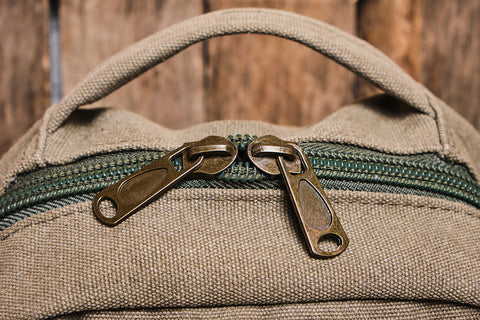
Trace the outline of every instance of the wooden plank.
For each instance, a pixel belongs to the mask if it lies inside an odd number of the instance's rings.
[[[451,1],[445,0],[360,0],[357,5],[357,31],[360,36],[384,52],[412,76],[421,82],[435,94],[445,101],[473,124],[476,128],[480,129],[480,60],[478,56],[480,49],[480,2],[476,0]],[[359,81],[356,92],[357,97],[363,97],[378,91],[363,81]]]
[[[48,34],[48,1],[27,0],[21,1],[10,0],[0,2],[0,85],[0,156],[40,117],[48,106],[50,98],[49,77]]]
[[[388,56],[400,66],[415,79],[419,79],[421,71],[420,54],[421,28],[421,9],[419,0],[361,0],[357,2],[357,35],[365,40],[380,50]],[[356,98],[363,98],[381,91],[362,79],[357,79],[356,94]]]
[[[209,40],[205,48],[206,56],[205,94],[209,120],[222,119],[241,119],[260,120],[278,124],[295,125],[303,125],[315,123],[345,104],[353,101],[353,90],[354,76],[342,67],[322,57],[317,53],[296,43],[282,39],[259,35],[236,35],[222,38]],[[206,11],[210,11],[233,7],[268,7],[293,11],[325,21],[349,32],[354,32],[355,24],[355,8],[352,1],[308,0],[300,1],[234,0],[206,0]]]
[[[68,93],[88,72],[109,57],[130,44],[170,25],[202,13],[203,9],[201,1],[177,0],[156,1],[152,0],[139,1],[117,0],[69,0],[62,1],[60,10],[62,39],[62,52],[63,56],[62,71],[64,82],[64,92]],[[197,45],[185,51],[144,74],[112,95],[99,102],[100,105],[107,105],[131,110],[163,125],[174,128],[180,128],[204,121],[206,117],[203,108],[203,67],[201,46]]]
[[[480,130],[480,0],[472,0],[452,1],[446,0],[422,1],[422,12],[423,19],[421,56],[422,66],[421,80],[431,91],[449,104],[473,124],[476,128]]]

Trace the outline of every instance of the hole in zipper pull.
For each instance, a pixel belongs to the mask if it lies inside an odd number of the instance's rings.
[[[113,218],[117,213],[117,207],[115,203],[115,202],[108,198],[103,198],[99,199],[99,206],[98,204],[99,210],[99,214],[100,214],[106,218]]]
[[[335,234],[326,234],[322,236],[318,239],[317,245],[318,249],[324,252],[329,254],[333,253],[341,248],[342,242],[342,238],[339,236]]]

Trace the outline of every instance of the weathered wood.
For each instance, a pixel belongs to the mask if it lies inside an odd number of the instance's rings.
[[[29,0],[21,1],[9,0],[0,2],[0,85],[0,156],[40,117],[48,106],[50,98],[49,77],[48,34],[48,1]]]
[[[476,128],[480,130],[480,1],[474,0],[451,1],[447,0],[422,1],[423,20],[421,57],[422,73],[420,79],[432,92],[441,98],[473,124]]]
[[[206,11],[242,6],[263,6],[299,12],[331,23],[347,31],[357,33],[390,56],[409,73],[457,110],[480,129],[480,2],[476,0],[449,1],[444,0],[360,0],[356,2],[348,0],[335,1],[331,0],[280,1],[258,0],[197,0],[132,1],[126,0],[61,0],[61,15],[64,91],[69,92],[91,69],[122,48],[166,26]],[[310,50],[290,41],[264,36],[245,35],[214,39],[205,44],[196,45],[149,72],[104,100],[100,104],[130,109],[169,127],[178,128],[208,120],[223,119],[254,119],[283,124],[302,125],[316,122],[356,97],[362,97],[375,91],[363,83],[355,84],[356,78],[347,71]],[[25,0],[21,1],[0,1],[0,69],[0,155],[40,117],[49,104],[48,1]]]
[[[480,61],[478,57],[480,50],[480,2],[476,0],[451,1],[445,0],[360,0],[357,4],[357,34],[384,52],[416,79],[420,81],[435,94],[445,101],[473,124],[476,128],[480,129]],[[356,92],[356,97],[362,97],[376,92],[376,89],[360,80]]]
[[[361,0],[357,2],[357,35],[373,45],[387,55],[415,79],[419,79],[421,71],[420,58],[421,24],[420,0]],[[358,78],[355,96],[361,98],[380,92],[374,86],[361,79]]]
[[[209,120],[220,119],[245,119],[260,120],[278,124],[301,125],[315,123],[345,104],[353,101],[353,90],[354,76],[348,71],[311,50],[293,42],[268,36],[254,35],[238,35],[209,40],[206,46],[206,62],[205,91]],[[354,32],[355,24],[355,9],[352,1],[306,0],[307,1],[206,0],[206,11],[234,7],[267,7],[288,10],[307,15],[328,22],[349,32]]]
[[[68,93],[88,72],[109,57],[130,44],[170,25],[202,13],[203,9],[202,1],[176,0],[166,0],[162,1],[148,0],[143,1],[117,0],[70,0],[62,1],[60,10],[63,54],[62,69],[64,84],[64,92]],[[201,46],[197,45],[181,53],[145,74],[97,104],[129,109],[154,121],[172,128],[180,128],[204,121],[206,117],[203,107],[203,67]]]

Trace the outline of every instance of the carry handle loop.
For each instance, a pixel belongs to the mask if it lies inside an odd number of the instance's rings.
[[[294,13],[270,9],[245,8],[247,9],[231,9],[216,11],[198,16],[172,26],[142,40],[125,49],[106,61],[92,72],[69,94],[47,112],[46,127],[48,133],[52,133],[59,128],[76,108],[89,104],[101,99],[151,68],[196,43],[214,37],[236,34],[249,33],[272,35],[292,40],[309,47],[335,61],[394,97],[410,105],[418,111],[434,117],[436,113],[428,98],[428,91],[382,53],[361,39],[320,21]]]

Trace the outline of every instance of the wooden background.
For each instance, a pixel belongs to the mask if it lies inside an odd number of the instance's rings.
[[[480,1],[474,0],[262,0],[60,0],[60,10],[63,92],[67,93],[96,65],[127,45],[169,25],[205,12],[232,7],[268,7],[289,10],[320,19],[365,39],[388,55],[414,77],[456,109],[476,127],[480,127]],[[205,121],[220,119],[252,119],[291,125],[305,125],[319,121],[343,105],[375,92],[373,88],[342,68],[310,50],[292,42],[267,36],[240,35],[217,39],[213,39],[194,46],[147,73],[101,102],[103,104],[132,110],[168,127],[181,128]],[[1,0],[0,6],[0,156],[43,114],[50,102],[48,30],[49,26],[49,0]]]

